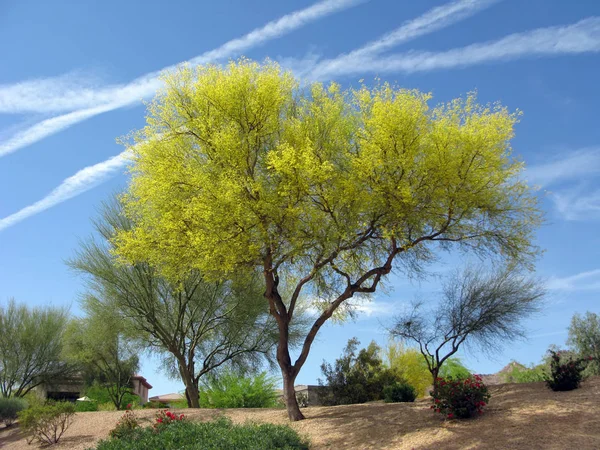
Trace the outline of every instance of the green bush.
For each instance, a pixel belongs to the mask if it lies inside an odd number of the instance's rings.
[[[250,377],[244,377],[231,372],[227,372],[217,375],[208,375],[203,387],[200,391],[199,399],[201,407],[210,408],[268,408],[277,406],[276,382],[274,378],[268,376],[264,372],[258,375]]]
[[[79,401],[75,402],[75,411],[78,412],[93,412],[98,411],[98,403],[95,401]]]
[[[391,385],[386,386],[383,391],[384,400],[386,403],[399,402],[414,402],[417,396],[417,392],[414,387],[406,383],[397,382]]]
[[[115,405],[109,393],[108,388],[97,383],[95,383],[85,389],[84,395],[97,402],[98,405],[111,404]],[[131,404],[132,406],[140,404],[140,397],[132,393],[125,393],[120,404],[120,409],[123,410],[127,409],[127,405]],[[116,407],[112,409],[99,409],[102,410],[116,410]]]
[[[167,404],[162,402],[150,401],[141,406],[145,409],[160,409],[167,408],[170,406]],[[187,401],[186,404],[187,406]]]
[[[431,393],[432,399],[432,403],[431,407],[434,411],[445,415],[449,418],[468,418],[474,416],[476,413],[481,414],[490,397],[487,389],[480,376],[475,375],[468,378],[456,380],[452,379],[436,378],[434,385],[434,389]]]
[[[583,378],[583,372],[586,368],[588,360],[587,358],[578,358],[568,357],[562,360],[560,351],[556,352],[550,349],[549,352],[551,357],[550,366],[550,376],[547,377],[546,382],[547,386],[554,391],[566,391],[573,390],[579,387],[580,383]]]
[[[27,408],[27,404],[26,401],[20,398],[14,398],[16,397],[8,398],[0,397],[0,422],[4,423],[6,427],[11,426],[17,418],[19,412]]]
[[[510,372],[503,374],[503,381],[507,383],[520,383],[539,382],[544,381],[547,377],[544,363],[536,366],[528,368],[526,367],[521,367],[520,365],[516,365],[512,368]]]
[[[131,435],[133,431],[140,427],[140,425],[135,415],[132,410],[127,410],[123,416],[119,420],[116,424],[115,428],[110,431],[109,434],[112,438],[116,439],[120,439],[125,438]]]
[[[197,423],[184,421],[178,421],[163,429],[160,433],[156,433],[152,427],[135,429],[127,438],[105,440],[98,443],[97,450],[141,450],[150,449],[173,450],[245,450],[268,449],[296,450],[309,448],[307,442],[288,426],[283,425],[263,424],[259,425],[255,424],[235,425],[227,418],[221,418],[212,422]]]
[[[29,435],[28,444],[36,440],[43,444],[53,444],[58,442],[66,429],[70,426],[75,410],[75,404],[67,402],[59,402],[55,403],[49,403],[43,406],[38,406],[20,411],[18,415],[21,429],[25,431]]]

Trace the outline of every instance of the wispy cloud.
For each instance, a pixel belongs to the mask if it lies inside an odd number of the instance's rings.
[[[564,182],[576,180],[580,180],[582,176],[588,176],[600,173],[600,148],[594,147],[571,152],[567,152],[559,157],[555,157],[549,162],[543,164],[530,166],[526,170],[525,177],[530,183],[542,186],[547,186]]]
[[[547,284],[547,288],[551,290],[570,291],[600,290],[600,269],[583,272],[578,274],[561,278],[555,277],[550,279]]]
[[[361,58],[354,58],[346,64],[336,66],[336,72],[345,74],[386,73],[411,73],[464,67],[493,62],[513,60],[522,58],[584,53],[600,51],[600,17],[591,17],[570,25],[547,27],[521,33],[511,34],[499,40],[473,44],[468,46],[440,52],[414,51],[378,58],[366,55]]]
[[[432,33],[465,19],[498,2],[500,0],[457,0],[430,10],[415,19],[405,22],[399,27],[376,40],[368,43],[364,46],[349,53],[341,55],[333,59],[324,60],[304,72],[314,79],[325,79],[337,75],[344,75],[349,73],[349,67],[356,69],[356,64],[373,57],[395,47],[424,35]]]
[[[183,64],[197,65],[230,57],[282,36],[320,19],[369,0],[323,0],[308,7],[283,16],[260,27],[239,38],[231,40],[217,48],[206,52],[187,61],[166,67],[160,70],[146,74],[127,84],[109,86],[98,88],[96,79],[70,74],[52,78],[37,79],[6,85],[0,85],[0,113],[51,112],[61,112],[94,107],[101,105],[113,104],[115,108],[135,102],[153,95],[161,85],[159,77],[163,73],[174,70]]]
[[[184,64],[198,65],[231,57],[289,33],[307,24],[368,0],[324,0],[304,9],[291,13],[254,30],[240,38],[234,39],[213,50],[209,51],[189,60],[140,77],[125,85],[115,85],[97,89],[89,79],[66,75],[60,77],[27,81],[9,85],[0,86],[0,113],[19,113],[30,112],[45,113],[67,111],[73,112],[47,119],[17,134],[0,145],[0,157],[36,142],[82,121],[103,113],[134,104],[154,95],[161,86],[160,75],[176,69]]]
[[[85,168],[79,171],[74,175],[67,178],[55,189],[42,199],[29,206],[26,207],[15,213],[0,220],[0,231],[1,231],[27,218],[37,214],[84,192],[89,190],[105,181],[121,171],[127,163],[129,155],[129,151],[125,151],[118,155],[100,163]]]
[[[581,186],[574,189],[565,190],[558,192],[552,192],[550,196],[558,212],[563,219],[572,221],[577,220],[592,220],[600,217],[600,189],[588,189]]]

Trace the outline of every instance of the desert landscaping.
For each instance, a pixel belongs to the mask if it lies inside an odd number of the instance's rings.
[[[600,377],[593,377],[582,384],[581,388],[567,392],[552,392],[542,383],[503,384],[490,387],[491,399],[488,407],[482,416],[469,420],[447,420],[431,412],[429,399],[422,399],[412,403],[387,404],[378,402],[365,404],[330,407],[310,407],[302,409],[308,420],[292,423],[293,428],[310,439],[311,449],[480,449],[563,449],[567,448],[586,449],[600,448]],[[54,448],[59,449],[81,450],[92,447],[99,440],[106,437],[123,412],[89,412],[76,414],[73,424]],[[220,414],[228,415],[236,424],[249,421],[289,424],[285,409],[235,409],[229,410],[183,409],[175,412],[183,413],[191,420],[208,420]],[[28,445],[17,424],[8,429],[0,428],[0,446],[9,450],[21,450],[38,448],[36,444]],[[134,413],[151,423],[155,410],[141,410]]]

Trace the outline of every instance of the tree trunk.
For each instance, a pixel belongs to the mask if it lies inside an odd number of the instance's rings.
[[[295,376],[291,376],[289,371],[282,367],[283,389],[284,399],[290,421],[297,421],[306,419],[300,410],[297,400],[294,386],[295,380]]]
[[[199,390],[197,386],[192,382],[190,385],[186,385],[186,397],[189,409],[190,408],[199,408]]]

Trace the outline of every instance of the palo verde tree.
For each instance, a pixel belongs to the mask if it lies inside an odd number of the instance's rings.
[[[62,358],[63,338],[68,319],[68,312],[65,308],[45,307],[28,308],[25,304],[17,304],[14,300],[10,300],[6,306],[0,306],[0,394],[5,397],[22,397],[39,385],[69,376],[73,373],[73,367]]]
[[[276,340],[276,328],[273,318],[269,316],[262,294],[255,283],[245,275],[228,280],[208,281],[196,270],[189,272],[184,277],[171,281],[160,276],[154,268],[146,263],[131,265],[118,264],[113,257],[110,241],[118,231],[128,231],[132,223],[121,214],[120,205],[117,200],[104,204],[100,218],[95,224],[100,238],[83,243],[75,258],[69,262],[72,268],[85,275],[89,284],[90,295],[84,297],[84,308],[89,309],[110,311],[124,321],[120,328],[130,337],[142,343],[144,347],[163,354],[168,373],[180,377],[186,388],[188,407],[199,407],[199,380],[205,375],[225,365],[247,367],[256,366],[272,353]]]
[[[544,294],[544,290],[541,284],[533,278],[525,276],[509,266],[495,271],[487,273],[478,268],[467,268],[452,275],[444,286],[442,299],[432,311],[423,311],[421,302],[416,304],[413,310],[397,317],[391,332],[392,336],[416,343],[435,382],[441,372],[442,365],[452,357],[462,345],[479,348],[484,351],[497,350],[504,342],[524,337],[523,320],[539,310]]]
[[[105,308],[103,303],[93,296],[88,296],[81,302],[86,313],[86,317],[73,319],[69,322],[65,335],[65,354],[67,359],[80,366],[87,382],[94,382],[105,388],[116,409],[120,410],[123,405],[123,400],[127,394],[133,394],[132,378],[139,367],[138,350],[131,339],[127,336],[125,327],[126,323],[114,310]]]
[[[587,365],[584,375],[600,375],[600,316],[594,313],[588,311],[583,317],[576,313],[572,318],[568,331],[568,338],[567,342],[571,348],[575,350],[580,357],[588,358],[591,356],[592,358]]]
[[[173,280],[194,269],[214,279],[257,268],[262,272],[262,289],[279,330],[277,360],[283,377],[284,395],[290,420],[303,419],[294,394],[294,382],[308,356],[312,343],[323,324],[356,296],[373,293],[395,266],[409,273],[419,269],[439,251],[457,247],[529,263],[538,250],[531,245],[532,234],[541,220],[535,198],[521,176],[523,164],[511,158],[510,140],[518,117],[499,105],[480,106],[473,95],[431,109],[428,105],[430,95],[385,84],[343,92],[337,84],[300,86],[291,73],[282,71],[275,63],[258,64],[244,59],[222,67],[212,65],[182,70],[165,78],[166,87],[148,107],[147,127],[134,134],[130,148],[132,179],[124,199],[126,214],[136,225],[115,237],[116,252],[125,262],[147,261]],[[300,304],[310,298],[318,299],[319,312],[304,338],[299,354],[293,361],[288,336]]]

